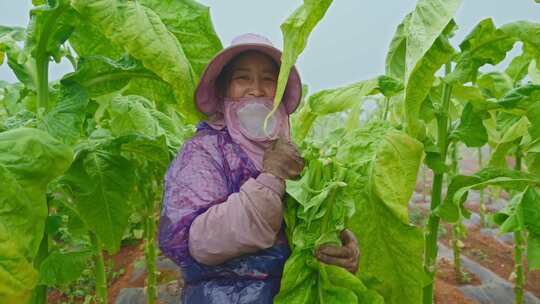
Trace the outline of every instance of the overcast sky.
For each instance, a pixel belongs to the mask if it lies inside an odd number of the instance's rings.
[[[298,66],[303,80],[310,88],[311,92],[334,87],[373,77],[384,73],[385,56],[394,31],[404,16],[414,8],[416,0],[335,0],[323,20],[315,29],[311,36],[306,49],[299,59]],[[198,0],[204,4],[210,6],[215,28],[224,45],[228,45],[232,38],[242,33],[251,32],[262,34],[268,37],[278,46],[282,46],[281,33],[278,25],[303,1],[295,0]],[[540,22],[540,5],[531,0],[466,0],[455,18],[460,28],[454,40],[456,46],[479,21],[491,16],[497,25],[518,20],[526,20]],[[28,11],[31,6],[31,0],[0,0],[0,24],[12,26],[25,26],[28,22]],[[60,64],[51,63],[50,70],[51,79],[56,79],[70,71],[71,66],[65,61]],[[0,80],[17,81],[5,65],[0,67]]]

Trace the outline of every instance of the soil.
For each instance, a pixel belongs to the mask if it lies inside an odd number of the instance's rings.
[[[480,303],[471,299],[465,297],[459,290],[456,286],[441,280],[436,280],[435,287],[436,292],[435,293],[435,303],[438,304],[480,304]]]
[[[114,271],[118,271],[119,269],[124,268],[125,272],[111,283],[109,289],[108,300],[111,304],[115,303],[117,297],[122,289],[127,288],[145,287],[146,279],[146,273],[142,273],[137,279],[132,282],[129,281],[132,278],[135,271],[135,263],[139,260],[144,260],[144,244],[141,242],[140,244],[127,247],[123,247],[119,253],[113,257],[114,263]],[[167,282],[175,283],[167,287],[175,290],[183,287],[183,282],[182,278],[177,278],[177,273],[172,270],[161,270],[158,272],[157,279],[158,285]],[[156,304],[160,304],[159,299]]]
[[[104,258],[105,260],[105,265],[109,265],[112,258],[113,272],[119,273],[123,269],[123,273],[109,282],[108,297],[108,303],[114,303],[119,293],[123,288],[138,287],[144,287],[145,283],[145,276],[141,276],[139,279],[132,283],[128,282],[134,271],[134,263],[139,259],[144,257],[143,243],[141,242],[134,245],[123,246],[118,253],[112,256],[105,254]],[[53,304],[65,302],[74,303],[83,303],[84,299],[83,297],[68,301],[68,298],[55,288],[54,290],[50,291],[48,295],[48,303]]]
[[[478,302],[465,297],[458,288],[465,283],[458,282],[452,263],[445,259],[441,259],[438,264],[438,267],[435,285],[435,304],[478,304]],[[471,285],[478,285],[482,282],[475,276],[473,274],[467,273],[469,280],[466,284]]]
[[[139,244],[122,247],[118,254],[117,254],[112,257],[113,261],[113,271],[117,272],[121,269],[124,269],[124,273],[109,284],[108,299],[108,303],[115,303],[116,298],[123,288],[144,287],[145,283],[145,276],[142,276],[137,280],[130,284],[130,278],[132,277],[134,270],[134,263],[139,259],[144,258],[144,246],[141,241]],[[105,257],[109,259],[111,257]]]
[[[497,274],[502,278],[512,282],[510,277],[514,267],[513,256],[513,250],[512,246],[480,233],[480,229],[477,227],[469,229],[467,238],[462,240],[464,246],[461,253]],[[535,296],[540,298],[540,270],[530,271],[529,272],[525,261],[525,269],[526,279],[525,290],[532,292]],[[451,235],[447,235],[439,239],[446,245],[450,247],[450,239]]]

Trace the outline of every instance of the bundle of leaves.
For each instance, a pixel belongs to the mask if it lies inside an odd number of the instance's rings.
[[[280,292],[275,299],[275,303],[416,303],[421,301],[421,289],[427,282],[422,266],[423,236],[419,229],[409,224],[407,205],[413,191],[422,153],[422,144],[386,122],[373,122],[351,132],[341,128],[336,130],[322,143],[306,143],[303,147],[303,154],[307,164],[300,181],[287,181],[288,200],[285,214],[286,228],[292,253],[285,266]],[[312,254],[318,246],[326,244],[341,245],[339,234],[345,228],[351,229],[358,238],[361,254],[359,273],[354,275],[341,268],[319,262]]]

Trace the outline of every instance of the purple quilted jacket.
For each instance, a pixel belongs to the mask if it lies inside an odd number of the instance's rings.
[[[218,265],[210,266],[198,262],[191,256],[188,245],[190,227],[197,216],[202,214],[212,206],[225,202],[230,195],[239,191],[241,186],[250,178],[256,178],[260,173],[239,145],[233,142],[226,129],[216,130],[204,122],[199,125],[196,135],[186,142],[168,169],[165,179],[164,198],[159,230],[159,243],[162,252],[180,266],[186,284],[182,293],[182,303],[221,304],[236,303],[240,304],[263,303],[271,303],[274,296],[278,291],[284,264],[290,253],[289,247],[283,231],[284,222],[278,236],[278,239],[272,247],[228,260]]]

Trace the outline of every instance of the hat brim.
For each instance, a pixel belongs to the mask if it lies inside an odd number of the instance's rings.
[[[279,65],[281,65],[281,51],[274,47],[268,45],[255,43],[249,43],[231,46],[222,50],[209,62],[204,71],[196,90],[195,97],[196,108],[202,113],[208,116],[215,114],[220,109],[219,105],[222,101],[217,91],[216,80],[226,65],[239,54],[249,51],[258,51],[269,56]],[[290,72],[287,84],[282,101],[288,114],[293,113],[297,108],[300,102],[302,91],[301,79],[297,70],[294,65]]]

